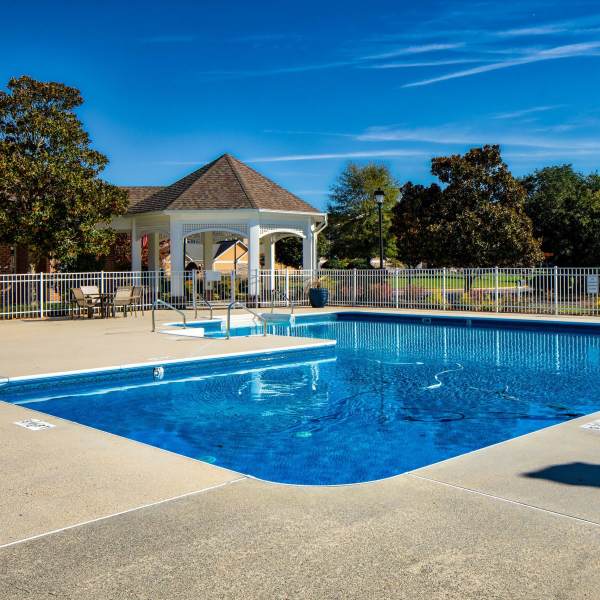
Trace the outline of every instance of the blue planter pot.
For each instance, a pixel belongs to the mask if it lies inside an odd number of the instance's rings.
[[[328,288],[309,288],[309,299],[310,303],[313,308],[321,308],[326,306],[328,301]]]

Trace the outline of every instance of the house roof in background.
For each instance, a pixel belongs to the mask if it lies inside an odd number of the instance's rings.
[[[227,240],[220,242],[216,250],[213,258],[215,259],[224,254],[227,250],[231,248],[237,244],[243,251],[245,254],[248,250],[247,245],[240,240]]]

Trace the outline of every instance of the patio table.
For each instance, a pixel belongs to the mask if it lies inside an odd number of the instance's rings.
[[[88,298],[100,301],[100,312],[101,318],[107,318],[110,314],[110,308],[111,308],[114,295],[113,293],[92,293],[90,294],[85,294],[85,297]]]

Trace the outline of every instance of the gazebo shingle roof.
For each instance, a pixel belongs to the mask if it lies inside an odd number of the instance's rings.
[[[129,214],[171,210],[263,209],[315,213],[321,212],[229,154],[225,154],[167,187],[137,186],[126,187],[130,198]]]
[[[135,205],[142,200],[150,196],[163,189],[163,186],[119,186],[128,192],[129,202],[129,211]]]

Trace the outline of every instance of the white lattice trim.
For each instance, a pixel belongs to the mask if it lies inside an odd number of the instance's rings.
[[[223,231],[235,233],[245,237],[248,237],[248,225],[235,223],[227,224],[222,223],[218,224],[209,223],[187,223],[183,225],[183,233],[184,237],[195,233],[199,233],[203,231]]]
[[[275,233],[291,233],[298,236],[303,238],[306,237],[304,230],[296,224],[289,224],[282,223],[278,224],[260,224],[260,237],[270,234]]]

